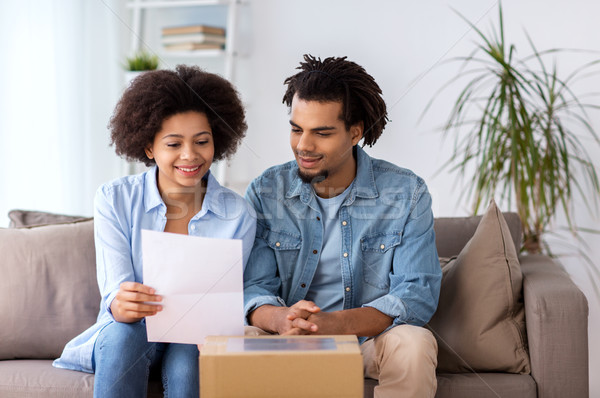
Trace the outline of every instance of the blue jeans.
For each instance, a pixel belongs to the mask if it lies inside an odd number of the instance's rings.
[[[114,322],[103,328],[95,343],[93,359],[93,364],[95,373],[94,388],[94,397],[100,398],[107,397],[125,397],[129,398],[146,397],[150,370],[160,370],[164,389],[164,396],[169,398],[186,397],[199,397],[199,369],[198,360],[199,352],[196,345],[147,342],[146,323],[138,322],[130,324],[126,323]]]

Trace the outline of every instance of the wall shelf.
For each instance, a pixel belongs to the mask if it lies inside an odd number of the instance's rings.
[[[211,50],[205,50],[183,51],[175,51],[161,52],[160,55],[163,58],[211,58],[222,57],[226,55],[226,50],[213,49]]]
[[[126,7],[134,9],[137,8],[163,8],[186,7],[196,6],[219,5],[225,5],[233,2],[229,0],[185,0],[163,1],[139,1],[133,1],[126,4]]]

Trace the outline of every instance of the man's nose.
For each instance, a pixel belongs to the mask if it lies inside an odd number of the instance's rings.
[[[301,152],[312,152],[314,149],[314,143],[310,133],[304,132],[300,135],[300,136],[296,146],[296,149]]]

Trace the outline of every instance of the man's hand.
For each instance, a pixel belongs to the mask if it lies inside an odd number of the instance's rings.
[[[155,289],[139,283],[133,282],[123,282],[120,286],[120,288],[111,304],[110,308],[114,318],[119,322],[130,323],[136,322],[147,316],[151,316],[162,310],[162,306],[148,303],[149,302],[158,302],[162,300],[161,296],[155,294]]]
[[[249,319],[251,325],[258,327],[270,333],[275,333],[284,335],[301,334],[353,334],[359,336],[374,336],[380,333],[392,324],[392,318],[371,307],[364,307],[331,312],[322,312],[313,302],[302,300],[290,307],[280,307],[269,305],[265,305],[258,308],[251,313]]]
[[[293,330],[299,329],[297,334],[343,335],[347,334],[351,334],[368,337],[377,335],[383,331],[392,324],[393,318],[388,316],[373,308],[367,307],[358,308],[329,312],[321,312],[310,314],[306,320],[299,318],[293,320],[292,324]],[[312,325],[317,328],[306,329],[305,325]]]
[[[320,308],[311,301],[302,300],[287,308],[283,330],[285,331],[278,334],[288,335],[305,334],[315,334],[318,330],[318,325],[308,320],[313,316],[320,313]]]
[[[290,307],[280,307],[269,305],[265,305],[258,308],[251,313],[249,317],[250,324],[271,333],[276,333],[281,335],[290,334],[309,334],[317,331],[317,326],[310,322],[306,321],[311,315],[320,312],[320,308],[310,301],[303,300],[298,302]]]
[[[334,312],[321,312],[310,314],[307,319],[295,318],[292,322],[292,327],[299,332],[297,333],[293,332],[289,334],[314,334],[327,335],[346,334],[348,333],[346,325],[344,323],[344,318],[341,311],[336,311]]]

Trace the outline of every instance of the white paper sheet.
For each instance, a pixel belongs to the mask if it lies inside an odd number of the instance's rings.
[[[164,309],[153,316],[146,317],[148,341],[196,344],[203,344],[205,337],[209,335],[243,335],[243,288],[242,241],[231,239],[216,239],[153,231],[142,230],[143,271],[143,283],[155,289],[164,298],[160,303]]]

